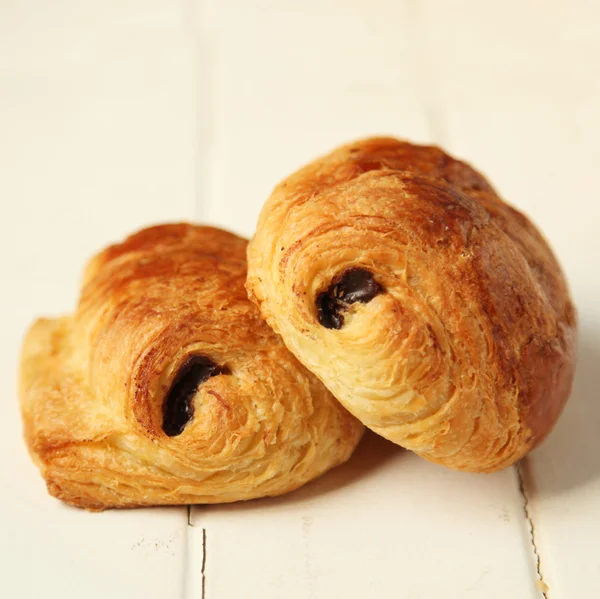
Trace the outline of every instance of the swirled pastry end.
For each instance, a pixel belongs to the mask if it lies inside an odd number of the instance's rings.
[[[287,493],[348,459],[360,439],[363,428],[293,356],[261,319],[257,309],[248,301],[244,287],[246,272],[246,241],[219,229],[181,224],[149,228],[100,253],[86,268],[81,298],[75,314],[63,318],[37,320],[25,338],[21,366],[20,397],[26,443],[52,494],[70,504],[91,509],[153,505],[226,502]]]
[[[481,174],[435,147],[420,146],[390,138],[373,138],[349,144],[310,164],[280,183],[262,210],[255,235],[248,248],[249,268],[247,290],[268,322],[299,360],[319,377],[337,398],[369,428],[431,460],[460,470],[493,471],[512,464],[543,439],[555,423],[570,392],[576,356],[576,322],[565,279],[546,241],[528,218],[504,202]]]

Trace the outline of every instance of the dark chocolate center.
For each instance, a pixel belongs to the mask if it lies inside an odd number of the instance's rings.
[[[163,431],[169,436],[176,436],[182,433],[185,427],[193,416],[193,410],[192,399],[196,393],[199,386],[213,376],[225,373],[225,369],[216,364],[208,357],[202,355],[190,356],[181,367],[174,380],[164,402],[163,413]]]
[[[381,286],[375,281],[371,272],[365,269],[356,267],[347,270],[334,280],[326,291],[319,294],[316,301],[318,319],[321,325],[330,329],[341,329],[344,322],[343,312],[347,309],[347,305],[358,302],[363,303],[368,303],[378,294],[382,291]]]

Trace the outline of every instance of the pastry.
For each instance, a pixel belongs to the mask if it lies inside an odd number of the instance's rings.
[[[458,470],[489,472],[508,466],[523,456],[549,433],[570,393],[576,357],[576,316],[563,275],[547,243],[528,218],[502,201],[486,179],[475,170],[434,147],[419,146],[389,138],[375,138],[349,144],[313,162],[279,184],[262,210],[255,236],[249,246],[248,292],[266,319],[300,361],[317,375],[341,402],[370,429],[430,460]]]
[[[302,367],[264,322],[246,294],[246,240],[214,228],[177,224],[148,228],[101,252],[86,268],[79,306],[73,316],[37,320],[24,340],[20,382],[21,408],[27,445],[52,495],[74,505],[91,509],[150,505],[229,502],[287,493],[348,459],[361,437],[363,427],[336,401],[315,376]]]

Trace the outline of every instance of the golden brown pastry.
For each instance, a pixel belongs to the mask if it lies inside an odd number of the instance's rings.
[[[270,324],[300,361],[318,376],[351,412],[374,431],[430,460],[459,470],[492,471],[511,465],[544,438],[554,424],[570,392],[576,356],[576,317],[562,273],[544,238],[525,216],[503,202],[480,173],[438,149],[383,138],[363,140],[343,147],[308,165],[279,184],[262,210],[256,234],[249,246],[248,292]]]
[[[90,509],[166,504],[229,502],[289,492],[349,458],[364,429],[330,394],[315,376],[302,367],[261,319],[257,309],[247,298],[244,286],[246,274],[246,241],[219,229],[181,224],[149,228],[100,253],[87,267],[80,303],[74,316],[36,322],[25,339],[21,369],[21,407],[27,444],[53,495],[69,503]]]

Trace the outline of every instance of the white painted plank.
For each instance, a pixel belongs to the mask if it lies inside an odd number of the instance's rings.
[[[334,597],[427,598],[441,596],[452,598],[529,598],[535,596],[535,582],[531,574],[529,537],[523,523],[521,499],[516,486],[514,469],[487,476],[457,473],[428,463],[371,433],[360,446],[350,462],[298,491],[280,498],[259,500],[241,504],[197,508],[194,512],[194,531],[206,530],[206,597],[327,598]]]
[[[182,593],[186,554],[187,508],[126,511],[92,514],[66,507],[47,495],[44,484],[28,457],[21,436],[16,385],[19,346],[23,332],[35,316],[63,313],[73,308],[84,263],[95,250],[148,223],[194,217],[196,140],[193,127],[196,117],[194,56],[181,5],[159,0],[83,3],[72,0],[51,3],[29,0],[0,5],[0,199],[4,223],[0,244],[3,278],[0,306],[2,317],[0,352],[1,418],[5,428],[0,438],[1,468],[0,559],[3,563],[0,593],[3,597],[93,598],[108,597],[174,597]]]
[[[278,181],[304,163],[340,144],[358,137],[381,133],[395,134],[423,141],[431,140],[430,129],[422,105],[416,72],[418,66],[411,33],[401,3],[379,3],[386,7],[384,19],[380,11],[367,9],[363,3],[349,3],[338,0],[307,0],[301,3],[262,0],[255,2],[206,2],[205,27],[213,39],[211,158],[208,219],[224,224],[247,236],[252,235],[261,205]]]
[[[492,476],[464,475],[434,466],[372,437],[348,464],[289,497],[221,507],[193,508],[194,539],[206,531],[206,597],[260,596],[264,599],[284,597],[495,597],[537,597],[533,556],[514,469]],[[346,140],[369,134],[390,133],[420,141],[445,140],[431,96],[432,83],[421,72],[428,64],[417,41],[417,14],[410,3],[377,2],[370,6],[338,0],[286,3],[263,1],[255,2],[204,3],[204,25],[213,40],[211,159],[207,216],[214,222],[250,236],[260,208],[276,181],[304,162]],[[198,561],[190,575],[198,589]]]
[[[500,3],[483,3],[472,0],[444,3],[433,0],[418,3],[420,28],[424,32],[423,47],[445,48],[445,52],[430,53],[438,117],[444,124],[451,148],[482,166],[509,200],[530,214],[541,227],[555,249],[567,273],[579,313],[581,337],[579,366],[573,395],[554,433],[527,461],[525,483],[544,580],[549,586],[548,597],[597,598],[600,594],[600,438],[596,430],[600,419],[599,387],[600,333],[600,242],[597,224],[600,219],[600,204],[596,198],[600,124],[600,3],[593,1],[526,3],[516,0]]]

